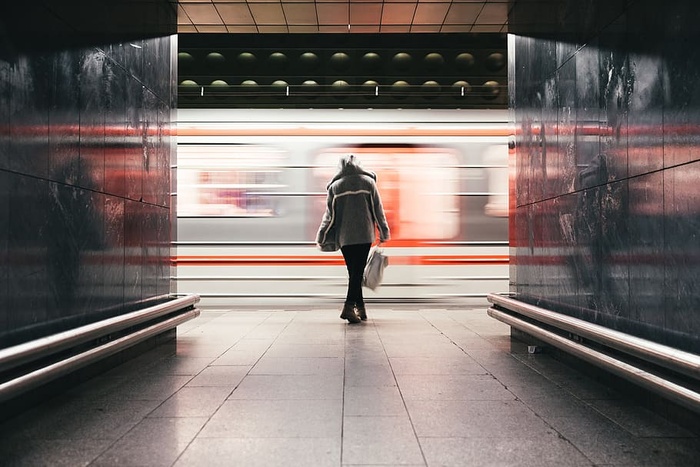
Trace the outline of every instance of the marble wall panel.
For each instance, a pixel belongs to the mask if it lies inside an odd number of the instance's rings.
[[[52,56],[42,55],[34,57],[20,56],[11,65],[9,96],[10,127],[9,168],[17,173],[39,177],[44,179],[48,178],[49,165],[48,156],[49,115],[47,104],[50,100],[50,85],[54,60]]]
[[[105,235],[104,258],[104,277],[105,299],[113,308],[115,313],[120,313],[124,307],[125,297],[126,248],[125,231],[125,198],[107,195],[105,199],[104,210]]]
[[[9,219],[9,183],[10,177],[8,172],[0,170],[0,310],[7,310],[9,297],[8,290],[8,276],[10,268],[9,264],[8,253]],[[6,334],[8,329],[9,313],[0,313],[0,335]]]
[[[557,290],[551,292],[554,301],[576,308],[581,308],[586,306],[588,293],[584,288],[589,282],[590,273],[587,268],[589,257],[578,243],[578,227],[576,223],[580,222],[577,218],[578,211],[579,193],[575,192],[553,199],[555,217],[550,227],[553,232],[551,236],[559,238],[555,251],[555,255],[559,268],[557,272]]]
[[[700,93],[693,84],[700,73],[700,53],[693,45],[700,37],[693,20],[700,14],[700,4],[688,0],[666,5],[644,0],[629,4],[597,30],[598,21],[579,23],[574,35],[562,30],[557,37],[555,70],[541,74],[518,64],[538,63],[548,70],[542,59],[551,55],[553,36],[541,37],[516,36],[511,42],[509,53],[512,89],[511,104],[516,133],[514,189],[516,204],[511,222],[512,288],[522,299],[616,329],[690,351],[700,352],[700,272],[696,238],[700,229],[700,201],[698,197],[700,125]],[[543,198],[535,191],[538,184],[548,186]],[[548,108],[554,103],[557,119],[552,121]],[[556,129],[557,142],[545,140]],[[537,138],[544,134],[544,152]],[[596,9],[603,2],[591,2]],[[541,127],[544,133],[532,130]]]
[[[562,195],[573,192],[575,188],[575,177],[578,172],[577,163],[577,135],[576,131],[577,115],[576,86],[576,60],[570,59],[565,61],[557,71],[556,77],[558,98],[557,103],[557,141],[556,145],[557,157],[549,178],[553,193],[557,195]]]
[[[159,41],[143,41],[143,81],[145,86],[158,96],[170,96],[173,89],[173,79],[167,74],[173,70],[176,76],[177,67],[173,67],[172,60],[168,50],[172,44]],[[169,107],[171,102],[166,102]]]
[[[600,128],[601,124],[600,95],[600,64],[598,51],[596,43],[579,49],[574,57],[576,70],[576,101],[577,105],[576,126],[576,163],[578,167],[586,167],[590,161],[601,153],[601,133]]]
[[[10,159],[10,86],[11,75],[10,73],[11,67],[9,63],[0,59],[0,170],[4,170],[9,169]]]
[[[700,244],[700,192],[697,188],[697,184],[700,179],[700,161],[668,169],[663,172],[664,208],[664,246],[663,257],[664,322],[666,328],[684,330],[694,336],[700,335],[700,313],[692,311],[700,309]]]
[[[558,149],[558,87],[555,73],[544,80],[542,95],[542,112],[539,138],[541,147],[540,156],[540,165],[542,184],[542,191],[539,200],[547,199],[558,193],[558,180],[557,173],[560,166],[560,155]],[[551,56],[549,60],[553,67],[555,60]]]
[[[80,130],[79,108],[80,96],[80,72],[81,52],[77,50],[67,50],[54,54],[50,73],[48,111],[48,152],[49,174],[48,178],[65,184],[76,185],[80,177],[80,147],[79,142]]]
[[[144,265],[144,247],[143,231],[146,218],[145,205],[136,201],[126,198],[124,211],[125,259],[124,292],[124,298],[125,304],[128,308],[139,302],[144,298],[143,293],[143,283],[144,279],[143,275]]]
[[[126,179],[125,164],[127,149],[127,75],[121,66],[116,63],[111,59],[104,61],[102,76],[104,81],[104,96],[105,140],[104,150],[105,166],[105,192],[117,196],[126,197]]]
[[[664,220],[664,173],[654,172],[629,179],[629,215],[628,246],[630,265],[630,319],[649,324],[651,328],[664,326],[664,294],[663,290],[665,261],[664,254],[665,237]]]
[[[135,80],[128,80],[125,97],[126,103],[126,134],[125,157],[125,194],[127,198],[140,201],[143,197],[143,174],[147,150],[146,145],[147,117],[144,98],[146,93],[141,83]]]
[[[126,71],[128,75],[136,77],[141,84],[145,85],[144,62],[144,46],[149,48],[152,46],[144,44],[146,42],[151,43],[152,41],[145,39],[140,39],[136,38],[134,39],[126,40],[118,44],[119,51],[117,55],[120,59],[119,63]],[[163,75],[160,79],[164,79]]]
[[[50,230],[50,213],[48,205],[49,191],[49,182],[38,178],[14,174],[9,174],[8,179],[9,192],[8,241],[8,307],[2,311],[8,315],[8,331],[19,336],[31,335],[33,329],[41,327],[42,323],[59,318],[60,314],[54,309],[48,309],[48,297],[54,293],[55,286],[52,282],[48,265],[47,244],[50,237],[55,234]],[[5,345],[17,341],[8,337],[0,339]]]
[[[171,241],[173,241],[171,235],[171,224],[175,224],[171,220],[169,207],[157,209],[157,246],[158,250],[156,256],[156,275],[157,279],[156,294],[158,296],[171,293],[171,276],[175,278],[175,273],[171,273]]]
[[[670,167],[688,162],[700,160],[700,152],[696,151],[700,143],[700,87],[694,84],[700,77],[700,70],[697,65],[700,61],[700,50],[697,46],[697,35],[683,34],[675,29],[680,25],[687,23],[687,18],[670,15],[673,21],[669,26],[670,31],[666,32],[672,40],[666,41],[663,52],[665,74],[669,79],[668,91],[663,94],[664,142],[664,167]]]
[[[104,76],[106,57],[104,51],[97,49],[85,49],[80,58],[81,75],[79,102],[80,121],[79,130],[80,159],[79,184],[84,187],[88,187],[101,192],[105,192],[105,135],[105,113],[107,93],[107,81]]]
[[[174,166],[176,159],[171,157],[172,151],[170,146],[175,139],[171,137],[170,108],[164,103],[160,102],[157,117],[157,132],[156,136],[157,140],[154,150],[155,158],[155,180],[152,182],[155,187],[155,203],[160,206],[164,207],[168,207],[170,203],[170,191],[171,180],[170,175],[171,159]]]
[[[144,123],[142,127],[142,150],[140,159],[142,180],[141,198],[144,202],[152,204],[158,204],[158,189],[160,185],[157,178],[163,173],[159,170],[159,161],[158,153],[162,140],[159,129],[160,124],[159,117],[159,108],[158,101],[153,93],[146,89],[143,94],[144,108],[147,113],[144,119]]]
[[[83,188],[55,182],[49,182],[48,216],[49,231],[55,233],[47,237],[47,254],[49,276],[52,286],[49,298],[48,307],[57,311],[63,319],[71,317],[78,323],[83,317],[101,308],[104,291],[104,220],[103,216],[104,198],[102,194]]]
[[[163,282],[169,262],[169,221],[167,209],[156,205],[143,204],[144,212],[144,221],[142,225],[142,254],[144,258],[143,267],[143,293],[144,297],[156,296],[162,293],[168,293],[164,286]]]
[[[171,37],[158,37],[107,46],[47,47],[38,52],[22,51],[11,62],[0,60],[0,101],[7,104],[0,107],[0,259],[0,348],[41,337],[135,309],[139,303],[169,292],[171,221],[169,202],[170,155],[174,154],[174,139],[170,135],[173,96],[158,94],[172,89],[172,70],[151,71],[145,76],[143,50],[149,50],[151,64],[175,64]],[[143,190],[145,176],[148,190]]]
[[[663,103],[666,99],[664,94],[668,91],[669,80],[658,45],[649,45],[649,51],[630,53],[627,58],[627,63],[621,77],[631,89],[625,91],[629,102],[629,109],[627,117],[630,135],[628,170],[630,176],[638,175],[662,168],[664,164],[663,159],[663,130],[664,126]],[[642,40],[642,38],[631,36],[630,41]]]
[[[558,198],[552,198],[535,205],[541,210],[537,214],[540,224],[539,232],[541,236],[540,249],[542,272],[542,285],[540,296],[552,297],[557,301],[561,301],[565,297],[562,292],[566,289],[567,277],[565,273],[563,258],[561,253],[563,244],[562,231],[559,225],[559,207]]]

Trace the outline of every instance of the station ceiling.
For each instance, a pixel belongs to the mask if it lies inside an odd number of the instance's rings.
[[[339,107],[507,108],[506,35],[514,0],[178,0],[177,29],[180,36],[179,107],[280,107]]]
[[[508,14],[515,1],[509,0],[315,0],[178,0],[178,33],[417,33],[505,33],[508,28]]]

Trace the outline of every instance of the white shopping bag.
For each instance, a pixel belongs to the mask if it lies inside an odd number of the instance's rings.
[[[389,258],[382,253],[384,252],[377,247],[370,251],[364,272],[363,283],[364,286],[372,290],[376,289],[382,284],[384,269],[388,266]]]

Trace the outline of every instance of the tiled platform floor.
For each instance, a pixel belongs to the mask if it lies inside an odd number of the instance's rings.
[[[332,305],[313,309],[203,310],[202,316],[179,327],[176,343],[164,345],[31,410],[0,427],[0,466],[309,466],[700,466],[700,444],[693,434],[632,404],[622,396],[543,354],[529,354],[522,348],[512,347],[508,327],[486,315],[485,307],[466,309],[389,305],[369,307],[370,321],[352,326],[338,318],[340,308]]]

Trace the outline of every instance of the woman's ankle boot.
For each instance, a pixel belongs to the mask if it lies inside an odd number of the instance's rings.
[[[367,320],[367,316],[365,306],[364,304],[360,305],[358,303],[357,308],[357,313],[362,321],[366,321]]]
[[[350,323],[360,323],[361,319],[360,318],[355,311],[353,304],[345,303],[340,316],[341,319],[346,319]]]

